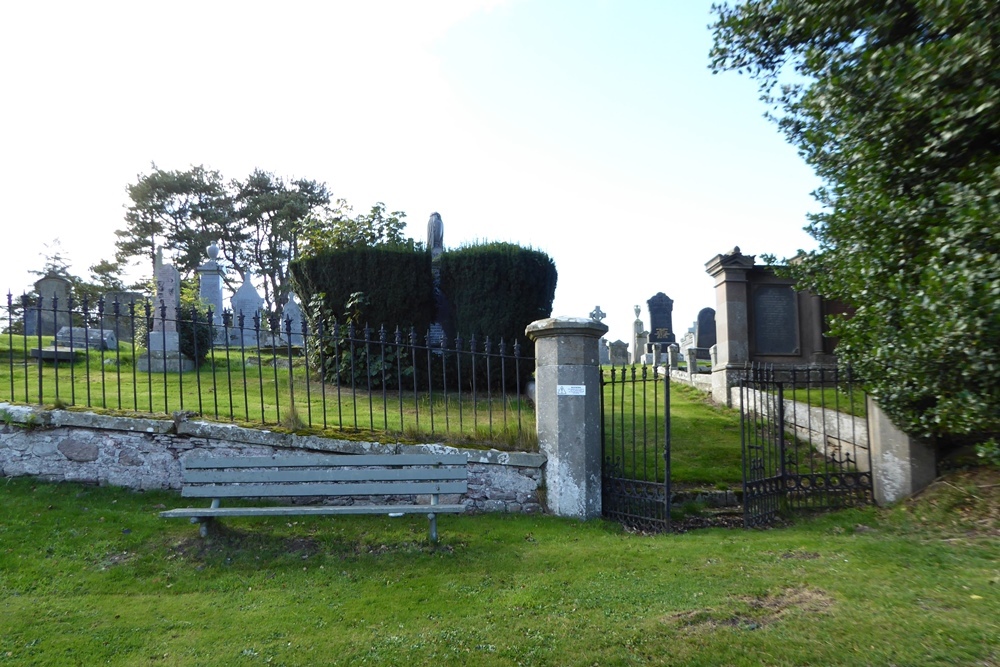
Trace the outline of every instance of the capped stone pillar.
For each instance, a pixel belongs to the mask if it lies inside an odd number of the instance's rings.
[[[712,369],[713,398],[718,403],[731,406],[730,387],[735,384],[737,375],[749,360],[749,329],[748,314],[749,288],[747,273],[755,266],[755,256],[742,254],[738,246],[729,253],[717,255],[706,263],[706,271],[715,281],[716,305],[715,321],[716,325],[716,359]]]
[[[526,334],[535,344],[536,366],[536,422],[540,450],[547,458],[545,472],[547,510],[556,515],[584,519],[601,517],[601,393],[598,340],[609,330],[605,324],[586,318],[556,317],[532,322],[526,329]]]

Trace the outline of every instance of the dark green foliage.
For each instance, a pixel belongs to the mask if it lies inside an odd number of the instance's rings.
[[[402,246],[359,246],[328,250],[291,262],[289,271],[296,290],[309,316],[315,318],[317,298],[323,305],[328,317],[335,316],[341,321],[353,294],[361,292],[365,295],[365,302],[358,305],[356,325],[363,328],[366,324],[376,328],[384,324],[391,332],[399,325],[407,334],[412,326],[422,335],[427,331],[434,315],[433,280],[429,253]],[[325,324],[328,329],[333,321],[327,320]]]
[[[1000,432],[1000,115],[1000,4],[990,0],[915,0],[911,2],[847,3],[831,0],[767,0],[717,8],[713,68],[746,71],[760,80],[763,97],[775,106],[779,126],[825,183],[815,194],[825,209],[811,217],[810,231],[820,247],[791,268],[801,286],[854,306],[855,315],[832,322],[832,333],[840,337],[839,354],[854,366],[871,394],[899,426],[914,435],[936,437],[943,445],[985,439]],[[800,83],[776,88],[787,68],[795,67]]]
[[[205,310],[189,304],[181,304],[177,312],[179,341],[180,351],[198,365],[202,364],[208,356],[213,343],[213,328],[208,318]]]
[[[533,344],[525,338],[525,329],[530,322],[550,316],[557,282],[557,272],[553,260],[543,252],[509,243],[497,242],[464,247],[444,254],[440,257],[441,289],[451,308],[451,319],[444,324],[449,337],[461,336],[467,345],[473,334],[480,343],[478,350],[482,351],[487,335],[495,347],[503,340],[509,355],[515,342],[521,342],[521,356],[533,357]],[[533,363],[521,364],[521,383],[533,372]]]

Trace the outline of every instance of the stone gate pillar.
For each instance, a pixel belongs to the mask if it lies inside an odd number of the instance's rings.
[[[555,515],[585,519],[601,517],[601,391],[598,341],[609,330],[605,324],[585,318],[555,317],[532,322],[526,329],[526,334],[535,344],[536,366],[536,387],[535,394],[537,431],[540,449],[547,458],[545,470],[546,502],[549,511]]]

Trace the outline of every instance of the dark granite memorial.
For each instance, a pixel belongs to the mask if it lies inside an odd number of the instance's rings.
[[[677,342],[672,327],[672,314],[673,300],[663,293],[659,292],[646,301],[650,317],[650,333],[648,342],[668,344]]]
[[[755,346],[755,353],[759,355],[799,355],[799,336],[797,298],[796,292],[791,286],[781,285],[759,285],[753,291],[752,305],[753,309],[752,314],[753,339]]]

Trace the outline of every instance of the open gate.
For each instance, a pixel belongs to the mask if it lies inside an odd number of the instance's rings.
[[[632,528],[655,532],[669,531],[671,503],[670,476],[670,384],[658,366],[631,366],[601,370],[602,419],[602,499],[603,515]]]
[[[744,525],[748,527],[767,525],[783,510],[836,508],[871,503],[873,499],[870,452],[864,396],[854,389],[850,369],[811,367],[755,367],[747,369],[740,383],[741,432],[744,476],[743,490]]]

